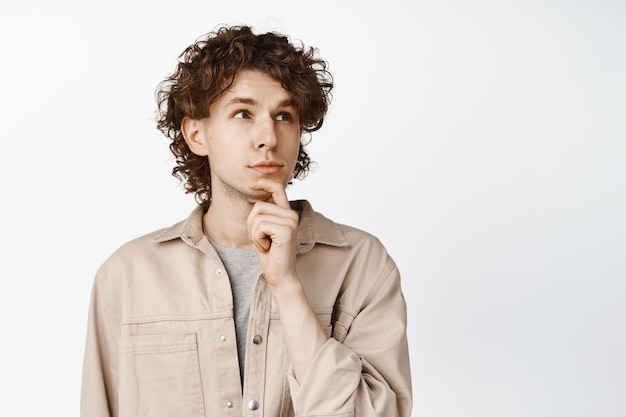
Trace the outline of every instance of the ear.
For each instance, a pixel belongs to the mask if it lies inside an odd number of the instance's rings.
[[[184,117],[181,123],[181,132],[190,150],[195,154],[199,156],[208,156],[208,148],[205,136],[205,131],[201,120]]]

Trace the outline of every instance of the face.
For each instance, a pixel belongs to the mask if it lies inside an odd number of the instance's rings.
[[[249,70],[245,70],[238,73],[229,89],[215,102],[209,108],[209,117],[199,120],[183,120],[183,133],[190,148],[196,154],[208,157],[211,169],[211,195],[213,200],[222,197],[241,199],[251,202],[270,198],[265,191],[253,190],[249,187],[262,177],[281,183],[284,188],[290,180],[298,157],[300,139],[302,132],[298,112],[290,92],[283,88],[280,82],[265,74]]]

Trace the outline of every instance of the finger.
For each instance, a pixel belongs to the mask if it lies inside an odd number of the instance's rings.
[[[262,237],[261,232],[272,241],[277,240],[283,241],[290,239],[297,227],[297,218],[291,215],[287,216],[268,214],[258,214],[249,217],[247,224],[248,235],[251,240]],[[282,234],[287,233],[286,236]]]
[[[252,239],[254,240],[256,245],[268,249],[273,245],[284,246],[293,241],[293,229],[291,224],[286,222],[282,223],[272,221],[260,220],[254,224],[251,233]]]
[[[246,221],[246,225],[248,232],[248,237],[252,239],[252,232],[260,222],[274,223],[284,225],[296,230],[298,225],[299,219],[298,213],[290,209],[283,208],[271,203],[263,202],[256,202],[250,213]]]
[[[249,216],[247,223],[247,228],[248,236],[250,240],[260,252],[265,252],[270,249],[272,241],[268,233],[265,232],[261,226],[260,228],[260,223],[256,216]]]
[[[293,230],[297,229],[297,217],[290,212],[284,213],[280,212],[276,214],[259,213],[250,217],[247,223],[248,230],[255,230],[260,224],[286,226]]]
[[[284,208],[291,209],[288,198],[286,194],[285,188],[282,184],[268,179],[263,178],[248,186],[254,190],[262,190],[268,192],[271,196],[273,202],[277,205]]]
[[[263,233],[257,235],[251,239],[254,245],[258,251],[263,253],[269,251],[271,247],[272,243],[271,238]]]

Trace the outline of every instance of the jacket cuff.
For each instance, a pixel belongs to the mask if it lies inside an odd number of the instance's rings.
[[[296,379],[291,363],[289,366],[287,375],[294,408],[297,416],[304,416],[329,415],[341,417],[354,415],[355,401],[355,394],[361,378],[362,366],[361,359],[350,349],[333,338],[329,338],[317,353],[309,365],[301,382]]]

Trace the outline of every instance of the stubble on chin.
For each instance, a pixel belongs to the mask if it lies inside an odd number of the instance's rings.
[[[236,205],[238,203],[244,202],[248,204],[246,205],[253,206],[258,202],[272,202],[272,194],[264,190],[254,190],[246,187],[241,189],[237,188],[229,187],[224,188],[226,198]]]
[[[258,202],[271,202],[272,200],[272,194],[262,190],[250,190],[250,192],[248,196],[248,202],[252,205],[253,205]]]

